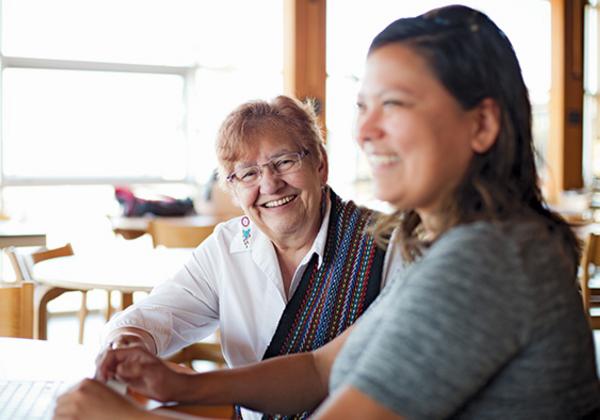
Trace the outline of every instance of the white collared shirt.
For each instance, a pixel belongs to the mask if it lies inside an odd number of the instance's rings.
[[[114,317],[105,328],[105,336],[113,335],[114,330],[121,327],[136,327],[146,331],[154,338],[158,354],[164,356],[172,353],[213,333],[218,326],[220,330],[223,354],[229,366],[240,366],[261,360],[270,342],[287,303],[287,296],[293,295],[312,256],[316,253],[318,257],[318,265],[322,264],[331,209],[329,202],[321,226],[312,246],[295,271],[288,294],[284,289],[283,281],[274,246],[270,240],[243,215],[218,225],[212,235],[193,251],[192,258],[171,278],[156,286],[148,297]],[[250,237],[246,245],[243,239],[242,229],[250,229]],[[242,225],[242,219],[248,224],[247,228]]]
[[[105,328],[105,337],[114,335],[116,329],[123,327],[136,327],[146,331],[154,338],[158,354],[164,356],[172,353],[187,345],[205,338],[219,328],[223,354],[229,366],[236,367],[260,361],[270,343],[287,303],[287,297],[293,295],[312,256],[317,253],[319,266],[323,259],[332,204],[328,201],[325,216],[311,248],[295,271],[288,294],[284,291],[283,281],[274,246],[270,240],[244,216],[217,225],[212,235],[193,251],[192,257],[177,274],[154,288],[148,297],[114,317]],[[394,273],[386,255],[382,281],[382,288],[388,273]],[[250,237],[245,244],[242,229],[250,229]]]

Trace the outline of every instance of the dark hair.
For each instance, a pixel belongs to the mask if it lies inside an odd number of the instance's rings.
[[[557,214],[549,210],[543,199],[538,183],[531,129],[531,104],[516,55],[508,38],[485,14],[465,6],[454,5],[432,10],[420,16],[396,20],[375,37],[369,49],[369,54],[381,47],[391,43],[402,43],[424,58],[435,76],[465,110],[474,108],[487,98],[494,99],[500,111],[500,130],[495,143],[487,152],[475,155],[462,182],[457,189],[444,222],[445,229],[457,224],[478,220],[504,220],[513,215],[539,214],[546,220],[549,228],[557,230],[564,240],[565,249],[576,270],[580,251],[579,243],[567,223]],[[402,241],[405,255],[410,261],[419,255],[426,243],[417,239],[422,228],[420,219],[416,212],[409,210],[393,216],[397,219],[400,215]],[[380,226],[389,225],[381,221]]]

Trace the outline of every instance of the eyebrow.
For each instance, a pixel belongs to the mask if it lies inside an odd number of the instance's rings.
[[[418,96],[415,91],[409,88],[402,87],[398,86],[394,86],[392,87],[386,87],[379,90],[375,92],[372,96],[379,98],[387,94],[391,94],[398,93],[415,97]],[[359,99],[365,96],[364,92],[359,91],[358,96]]]

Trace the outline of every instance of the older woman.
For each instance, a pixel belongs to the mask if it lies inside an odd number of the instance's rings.
[[[398,226],[405,263],[371,308],[352,328],[314,352],[285,356],[238,369],[190,376],[173,373],[160,360],[140,349],[119,349],[107,353],[101,379],[117,376],[138,390],[159,399],[211,403],[235,402],[269,413],[291,413],[321,405],[315,419],[430,419],[453,418],[476,419],[597,419],[600,414],[600,388],[594,358],[593,341],[575,282],[579,254],[576,239],[566,223],[544,205],[537,181],[531,134],[531,108],[516,57],[508,39],[486,15],[464,6],[448,6],[414,18],[396,20],[376,37],[369,51],[365,76],[358,100],[357,140],[372,164],[377,195],[395,205],[399,213],[380,221],[375,230],[381,235]],[[100,385],[90,381],[74,392],[88,401]],[[144,414],[130,406],[122,413]]]
[[[156,287],[149,297],[114,318],[108,325],[108,341],[114,347],[141,343],[154,354],[167,355],[220,329],[224,357],[230,366],[243,366],[272,356],[316,349],[337,336],[360,316],[378,294],[381,288],[384,253],[374,245],[373,237],[363,233],[374,213],[343,201],[327,186],[328,164],[320,129],[311,106],[281,95],[270,102],[259,101],[243,104],[231,113],[222,124],[217,141],[220,176],[246,214],[217,226],[213,234],[196,249],[188,263],[171,279]]]

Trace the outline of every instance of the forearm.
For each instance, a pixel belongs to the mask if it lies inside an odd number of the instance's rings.
[[[263,362],[235,369],[228,369],[190,376],[188,385],[178,401],[195,402],[206,404],[238,404],[262,412],[284,414],[291,414],[301,412],[316,407],[327,395],[327,384],[322,381],[317,369],[313,353],[303,353],[299,354],[274,358]]]
[[[203,419],[210,420],[206,417],[199,417],[196,415],[189,415],[184,413],[162,409],[155,409],[151,411],[144,411],[140,413],[139,417],[134,418],[130,418],[130,420],[171,420],[175,419],[182,420],[196,420]]]

